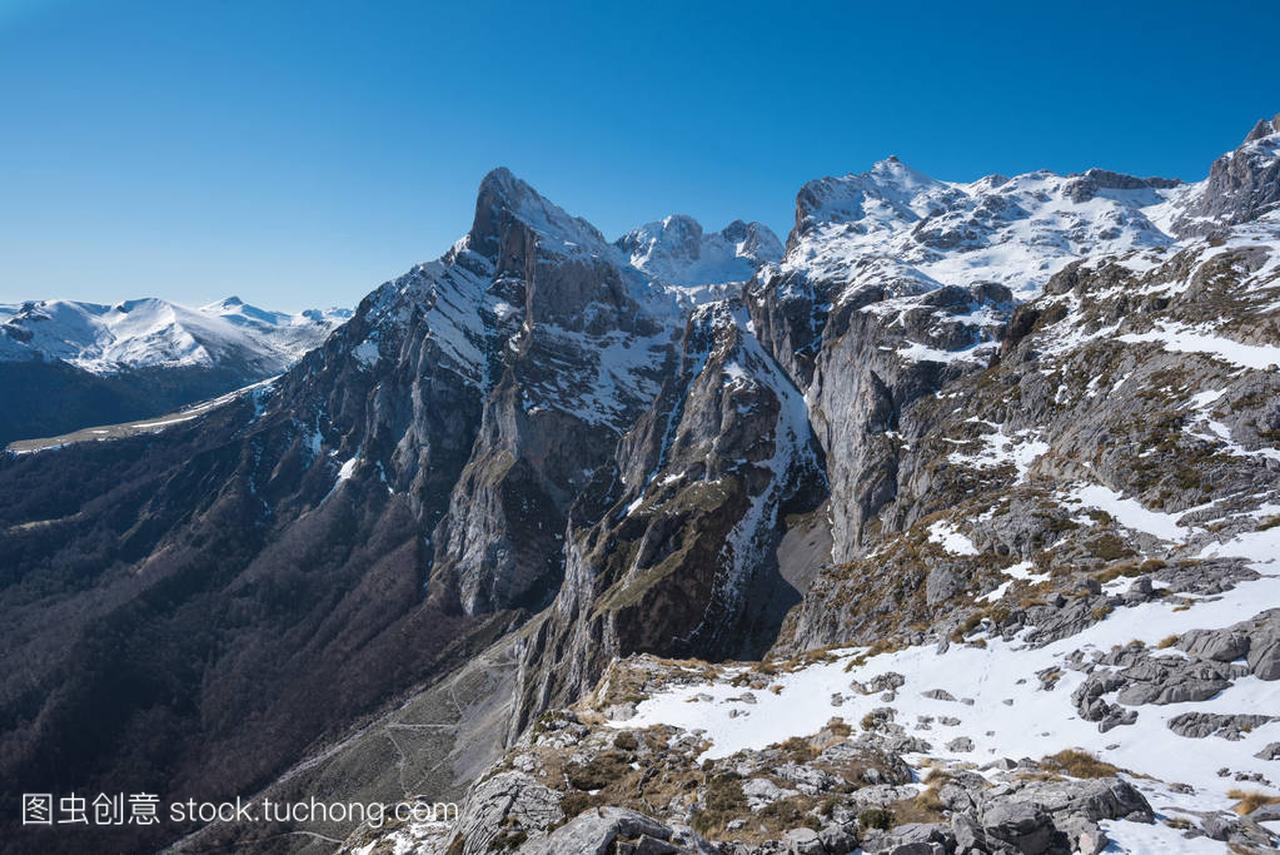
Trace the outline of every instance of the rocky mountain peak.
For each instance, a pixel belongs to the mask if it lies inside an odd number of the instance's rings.
[[[1280,133],[1280,114],[1278,114],[1271,119],[1259,119],[1249,134],[1245,138],[1244,143],[1248,143],[1256,141],[1276,133]]]
[[[892,230],[902,224],[917,221],[949,206],[965,194],[949,184],[932,178],[908,166],[894,155],[877,162],[866,172],[819,179],[806,183],[797,195],[795,227],[789,241],[789,247],[799,237],[822,225],[853,224],[861,232]]]
[[[473,224],[468,236],[468,247],[492,259],[498,254],[504,238],[512,225],[518,223],[524,226],[537,238],[540,248],[561,255],[608,254],[608,244],[601,233],[586,220],[570,215],[537,192],[532,186],[517,177],[506,167],[498,167],[489,172],[482,180],[478,191]]]
[[[1197,187],[1197,193],[1189,198],[1171,226],[1175,234],[1182,236],[1204,235],[1256,219],[1280,206],[1280,117],[1270,120],[1260,119],[1238,148],[1219,157],[1212,165],[1208,178]]]
[[[696,286],[748,280],[762,264],[781,260],[783,247],[776,235],[763,223],[735,220],[719,232],[707,233],[694,217],[683,214],[674,214],[636,228],[619,238],[615,245],[628,256],[631,265],[656,278],[675,285]]]
[[[721,231],[721,235],[738,245],[738,254],[755,260],[760,263],[779,261],[783,254],[783,245],[776,235],[770,228],[759,222],[746,223],[736,219]]]

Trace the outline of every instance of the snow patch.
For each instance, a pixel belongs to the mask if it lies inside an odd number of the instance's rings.
[[[930,525],[928,529],[929,535],[929,541],[941,545],[944,550],[954,555],[963,556],[974,556],[979,554],[978,550],[968,536],[959,531],[951,521],[941,520]]]

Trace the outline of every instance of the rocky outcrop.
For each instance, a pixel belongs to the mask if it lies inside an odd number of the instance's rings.
[[[1129,707],[1203,701],[1218,695],[1237,679],[1252,674],[1263,680],[1274,680],[1270,657],[1280,612],[1271,609],[1249,620],[1221,630],[1194,630],[1170,641],[1187,656],[1165,653],[1135,644],[1100,655],[1083,667],[1090,674],[1071,696],[1083,720],[1098,722],[1103,733],[1115,726],[1133,724],[1139,713]],[[1272,720],[1270,716],[1250,714],[1213,714],[1189,712],[1171,718],[1168,727],[1184,737],[1201,738],[1211,735],[1238,741],[1240,734]],[[1257,656],[1238,664],[1256,646]],[[1115,693],[1115,704],[1103,697]]]
[[[575,506],[580,516],[568,529],[565,585],[524,648],[516,732],[541,708],[571,701],[592,685],[612,658],[637,652],[709,658],[758,655],[772,642],[785,611],[801,594],[784,577],[774,555],[789,514],[811,512],[823,498],[823,485],[803,399],[755,338],[741,305],[728,301],[695,311],[685,335],[679,373],[667,383],[656,404],[621,443],[617,460],[596,478],[615,487]]]
[[[1224,155],[1214,162],[1202,191],[1182,210],[1172,225],[1178,235],[1195,235],[1210,234],[1230,226],[1255,220],[1280,206],[1280,115],[1270,120],[1260,119],[1239,148]]]
[[[680,853],[710,853],[715,851],[712,846],[687,830],[678,831],[638,812],[612,807],[604,807],[583,812],[566,824],[552,832],[546,839],[522,847],[517,851],[531,855],[557,855],[568,852],[578,852],[587,855],[603,855],[610,853],[633,855],[676,855]]]
[[[490,296],[495,347],[485,356],[489,390],[479,430],[466,467],[452,491],[449,510],[434,533],[436,597],[453,600],[468,614],[546,603],[553,596],[563,572],[562,534],[570,505],[593,471],[610,458],[619,437],[649,404],[678,337],[673,304],[654,293],[588,223],[568,217],[504,170],[497,170],[481,184],[474,225],[465,242],[492,265]]]
[[[1040,767],[1030,760],[989,777],[959,768],[935,769],[923,791],[898,753],[927,747],[889,732],[852,735],[852,728],[837,718],[813,735],[715,760],[697,761],[704,744],[695,735],[664,727],[633,730],[601,723],[597,715],[615,693],[604,685],[591,705],[545,714],[497,768],[475,784],[454,827],[365,829],[352,836],[340,851],[374,851],[399,839],[414,839],[420,852],[459,855],[505,849],[522,853],[597,852],[843,853],[857,848],[867,852],[1068,853],[1082,848],[1095,853],[1108,844],[1099,822],[1120,819],[1147,824],[1154,820],[1150,804],[1128,781],[1114,777],[1075,779],[1029,774]],[[679,678],[679,668],[643,669],[644,679]]]
[[[1081,203],[1087,202],[1097,197],[1102,190],[1124,190],[1128,191],[1158,189],[1172,189],[1180,186],[1182,182],[1176,179],[1165,179],[1156,177],[1140,178],[1102,169],[1092,168],[1077,176],[1064,188],[1064,194],[1074,202]]]

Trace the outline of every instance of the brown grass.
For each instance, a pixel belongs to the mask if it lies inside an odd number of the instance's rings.
[[[834,717],[828,721],[825,729],[838,736],[847,737],[851,735],[853,728],[840,717]]]
[[[1237,804],[1232,808],[1237,815],[1246,816],[1261,807],[1271,805],[1280,804],[1280,796],[1276,796],[1260,791],[1247,791],[1236,788],[1227,791],[1227,797],[1237,800]]]
[[[1067,749],[1041,759],[1041,766],[1055,772],[1077,778],[1097,778],[1113,776],[1119,771],[1118,767],[1100,760],[1091,753],[1077,749]]]
[[[1167,649],[1175,645],[1179,641],[1180,636],[1176,634],[1172,634],[1165,637],[1156,645],[1157,649]]]
[[[815,747],[804,737],[792,737],[773,746],[785,753],[793,762],[801,764],[813,760],[819,753]]]
[[[1093,576],[1098,582],[1104,584],[1121,577],[1134,577],[1149,571],[1143,570],[1143,565],[1135,559],[1115,562]]]
[[[877,829],[886,830],[894,826],[896,819],[895,815],[892,811],[877,807],[870,807],[861,811],[858,816],[858,822],[861,829]]]

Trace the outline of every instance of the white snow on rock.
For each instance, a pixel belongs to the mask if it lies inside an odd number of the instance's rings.
[[[325,339],[331,331],[352,315],[348,309],[308,310],[297,315],[263,310],[232,297],[195,309],[153,298],[126,301],[112,305],[60,300],[29,301],[0,316],[0,361],[63,361],[95,374],[108,375],[131,369],[193,366],[248,365],[260,372],[279,373]]]
[[[960,361],[982,363],[989,362],[992,352],[1000,347],[998,342],[983,342],[968,348],[951,351],[934,348],[918,342],[912,342],[896,351],[903,360],[911,362],[923,361],[945,363]]]
[[[1004,568],[1000,571],[1015,580],[1032,581],[1038,581],[1048,578],[1048,574],[1037,574],[1033,572],[1035,565],[1029,561],[1023,561]]]
[[[1139,855],[1221,855],[1227,850],[1223,843],[1204,836],[1192,837],[1184,836],[1183,832],[1162,822],[1150,824],[1121,820],[1101,820],[1098,825],[1112,842],[1104,852],[1124,852]]]
[[[1162,323],[1150,332],[1123,334],[1118,339],[1126,343],[1159,342],[1166,351],[1205,354],[1241,368],[1260,370],[1280,366],[1280,347],[1241,343],[1208,330],[1175,323]]]
[[[1266,566],[1280,570],[1280,525],[1269,528],[1241,533],[1223,541],[1210,544],[1202,548],[1197,557],[1201,559],[1219,557],[1241,557],[1249,559],[1259,567]]]
[[[377,342],[371,339],[367,339],[352,349],[352,356],[362,365],[367,368],[373,368],[377,363],[380,355]]]
[[[1249,450],[1235,440],[1229,427],[1213,418],[1214,404],[1224,395],[1224,390],[1205,390],[1190,396],[1189,407],[1193,413],[1193,419],[1183,427],[1189,435],[1206,442],[1222,446],[1229,454],[1239,457],[1260,457],[1280,461],[1280,450],[1267,447]]]
[[[342,481],[350,479],[354,473],[359,461],[358,457],[354,457],[344,462],[338,471],[337,480]]]
[[[1238,741],[1182,738],[1167,727],[1169,719],[1188,711],[1228,713],[1280,709],[1280,682],[1244,677],[1211,701],[1139,706],[1137,723],[1100,733],[1095,723],[1080,720],[1069,697],[1086,675],[1066,666],[1065,657],[1075,649],[1106,651],[1136,639],[1153,646],[1170,634],[1226,627],[1280,602],[1280,575],[1272,573],[1180,611],[1161,601],[1120,609],[1076,635],[1036,649],[1017,638],[1009,643],[998,637],[985,638],[986,646],[953,644],[942,654],[931,644],[872,656],[864,665],[851,664],[866,648],[832,651],[834,658],[774,676],[778,691],[759,692],[750,716],[730,716],[740,705],[731,700],[742,692],[730,682],[743,668],[729,668],[715,681],[690,683],[656,694],[638,705],[636,717],[613,726],[641,728],[660,723],[703,732],[712,743],[705,756],[720,759],[742,749],[756,749],[818,731],[833,714],[854,723],[886,701],[851,690],[851,680],[865,681],[891,670],[907,678],[890,704],[909,731],[918,716],[955,717],[961,724],[945,729],[946,739],[932,738],[933,756],[956,761],[1046,756],[1068,748],[1082,748],[1117,766],[1167,782],[1187,782],[1196,787],[1201,810],[1224,809],[1234,802],[1225,793],[1239,784],[1216,775],[1219,768],[1273,775],[1268,762],[1252,756],[1269,742],[1280,740],[1280,722],[1259,726]],[[1042,689],[1035,673],[1057,667],[1062,671],[1052,692]],[[942,744],[961,735],[974,741],[973,752],[951,752]],[[922,694],[933,689],[943,689],[958,701],[937,700]],[[813,700],[842,696],[840,709]],[[711,696],[712,703],[689,703],[700,692]]]
[[[1001,569],[1002,573],[1010,578],[991,591],[977,598],[978,602],[994,603],[1000,601],[1016,580],[1036,583],[1050,579],[1050,574],[1038,574],[1034,572],[1035,565],[1029,561],[1023,561]]]
[[[962,556],[972,556],[980,554],[968,536],[959,531],[951,521],[941,520],[929,525],[929,541],[941,545],[944,550],[952,554]]]
[[[1063,501],[1067,507],[1092,508],[1108,513],[1121,525],[1132,530],[1146,533],[1165,541],[1182,543],[1198,530],[1181,525],[1180,520],[1186,512],[1171,514],[1148,509],[1135,499],[1123,497],[1112,489],[1098,484],[1089,484],[1079,486],[1070,491]]]
[[[760,223],[735,221],[720,232],[706,234],[699,223],[691,217],[677,214],[636,228],[619,239],[616,244],[628,254],[631,265],[658,279],[677,286],[705,286],[747,281],[763,263],[780,261],[783,254],[782,244],[768,227]],[[696,298],[708,293],[706,289],[689,288],[687,293]],[[720,295],[713,291],[710,296]]]
[[[952,463],[983,470],[1009,465],[1015,467],[1018,483],[1026,480],[1032,463],[1050,449],[1048,443],[1038,439],[1035,431],[1028,429],[1006,433],[1005,426],[983,421],[984,425],[993,428],[993,432],[983,435],[980,439],[982,447],[973,453],[968,454],[958,451],[951,454],[948,459]]]
[[[967,285],[982,281],[1000,282],[1024,297],[1034,296],[1050,276],[1072,261],[1092,253],[1115,253],[1167,246],[1175,240],[1147,216],[1164,210],[1170,200],[1191,198],[1180,188],[1137,187],[1129,190],[1110,187],[1106,172],[1064,177],[1043,170],[1010,178],[990,176],[968,184],[935,180],[891,157],[877,163],[866,173],[819,179],[803,186],[798,197],[798,232],[782,269],[802,269],[819,278],[839,281],[859,258],[882,255],[899,259],[924,277],[946,284]]]

